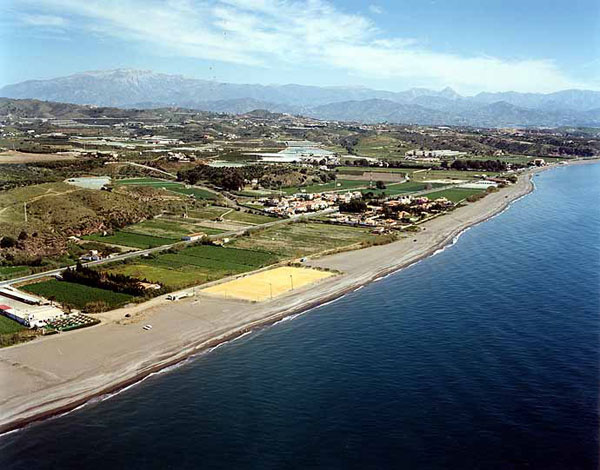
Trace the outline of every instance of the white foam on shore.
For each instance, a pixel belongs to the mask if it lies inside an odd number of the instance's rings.
[[[294,319],[300,316],[306,312],[301,312],[293,314],[284,317],[277,321],[272,324],[271,326],[274,326]]]

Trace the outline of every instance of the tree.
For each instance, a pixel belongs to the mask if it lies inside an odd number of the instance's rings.
[[[367,204],[363,200],[359,199],[353,199],[346,203],[341,203],[339,206],[339,210],[342,212],[358,213],[363,212],[367,210]]]
[[[27,232],[23,230],[23,232],[22,230],[18,236],[18,240],[25,240],[29,237],[28,236]]]

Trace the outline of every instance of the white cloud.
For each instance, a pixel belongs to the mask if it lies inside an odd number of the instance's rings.
[[[379,6],[374,4],[371,4],[369,7],[369,11],[374,14],[376,14],[378,15],[383,13],[383,9]]]
[[[21,16],[21,20],[24,24],[32,26],[53,27],[61,27],[66,25],[67,21],[63,17],[51,15],[35,14],[26,14]]]
[[[43,5],[44,15],[29,15],[31,21],[60,21],[62,17],[47,15],[50,10],[71,17],[70,26],[151,46],[154,50],[175,55],[269,68],[290,68],[308,66],[322,69],[324,73],[344,72],[361,77],[367,82],[372,79],[402,79],[420,86],[451,86],[462,92],[509,90],[524,91],[549,91],[580,86],[561,72],[554,62],[542,59],[510,60],[485,56],[464,56],[437,52],[419,45],[414,39],[386,35],[366,16],[342,11],[326,0],[163,0],[19,0],[34,11]]]

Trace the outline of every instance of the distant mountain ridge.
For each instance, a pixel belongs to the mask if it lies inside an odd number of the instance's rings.
[[[102,106],[151,108],[172,106],[209,111],[241,114],[256,109],[304,115],[322,119],[353,121],[370,123],[387,122],[414,124],[446,124],[496,127],[503,126],[554,126],[569,125],[600,126],[600,92],[588,90],[566,90],[548,94],[508,92],[492,93],[480,93],[474,96],[462,96],[449,87],[440,91],[418,88],[396,92],[357,87],[324,87],[297,85],[275,85],[235,84],[187,78],[182,76],[127,69],[88,72],[47,80],[31,80],[0,88],[0,97],[30,99]]]

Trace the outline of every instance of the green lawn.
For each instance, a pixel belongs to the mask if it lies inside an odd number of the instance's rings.
[[[0,335],[6,334],[10,334],[18,332],[26,329],[26,327],[15,321],[0,314]]]
[[[479,189],[457,188],[448,189],[425,194],[423,195],[431,199],[435,199],[443,197],[455,203],[459,202],[463,200],[472,195],[477,194],[484,192],[484,190]]]
[[[23,286],[21,289],[46,298],[53,297],[55,301],[73,308],[84,309],[88,303],[101,301],[107,304],[109,308],[113,309],[126,304],[132,301],[134,297],[130,295],[70,282],[60,281],[53,279]]]
[[[97,241],[105,243],[126,246],[136,248],[145,249],[174,243],[181,240],[178,238],[172,238],[160,237],[135,233],[131,233],[123,231],[118,231],[111,235],[103,236],[100,233],[93,234],[83,237],[84,239]]]

